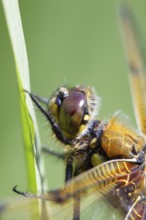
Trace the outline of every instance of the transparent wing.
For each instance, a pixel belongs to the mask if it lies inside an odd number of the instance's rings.
[[[120,209],[115,209],[110,202],[110,201],[107,200],[107,193],[105,196],[101,193],[97,191],[88,190],[87,192],[81,195],[80,193],[80,219],[83,220],[94,219],[98,220],[103,219],[107,219],[111,220],[116,219],[123,220],[123,214],[121,217],[121,211]],[[74,218],[73,217],[74,197],[72,195],[70,198],[63,201],[59,203],[53,202],[52,201],[51,208],[52,206],[51,213],[51,219],[57,220],[61,219],[62,220],[68,220],[68,219],[72,220]],[[111,187],[111,184],[109,188],[111,189],[113,188],[113,184]]]
[[[120,209],[116,207],[116,209],[112,203],[111,192],[116,190],[116,188],[120,189],[122,187],[130,184],[134,185],[134,178],[140,173],[142,169],[141,165],[136,165],[136,159],[129,159],[125,160],[121,159],[122,160],[112,160],[104,163],[76,177],[72,180],[68,182],[65,186],[57,190],[50,191],[39,196],[34,195],[25,193],[20,193],[31,198],[26,198],[27,203],[23,204],[19,203],[17,205],[14,203],[1,209],[1,219],[10,220],[19,219],[24,216],[26,220],[33,219],[41,219],[38,214],[39,209],[37,199],[41,199],[41,201],[45,201],[45,205],[47,205],[45,215],[42,219],[49,220],[47,219],[58,220],[72,220],[74,203],[77,194],[80,198],[81,219],[94,219],[98,220],[103,219],[107,219],[111,220],[116,219],[123,220],[123,212],[121,215]],[[11,218],[8,217],[11,216]]]
[[[137,124],[140,131],[144,134],[146,134],[146,72],[144,67],[143,56],[142,47],[141,42],[142,42],[138,35],[138,31],[135,24],[134,17],[130,9],[125,6],[121,6],[119,12],[119,19],[121,28],[122,36],[124,43],[127,59],[129,70],[129,77],[130,81],[134,107]]]
[[[25,199],[14,200],[10,200],[6,202],[7,203],[1,205],[0,212],[0,219],[3,220],[19,220],[21,219],[30,220],[34,219],[39,220],[40,218],[39,210],[38,206],[38,202],[39,201],[30,199],[26,198],[23,198]]]
[[[137,159],[133,158],[134,159],[123,159],[111,160],[106,162],[87,171],[76,177],[72,180],[67,182],[63,188],[44,194],[43,194],[42,198],[44,199],[48,199],[53,201],[60,202],[64,201],[72,197],[81,193],[81,197],[84,193],[88,192],[93,193],[91,192],[96,192],[100,195],[101,194],[105,194],[111,190],[116,185],[120,183],[124,185],[129,183],[128,181],[133,174],[138,172],[141,171],[143,164],[141,166],[136,164]]]
[[[81,213],[81,220],[90,220],[88,219],[95,220],[99,220],[103,219],[114,220],[118,219],[119,220],[123,220],[125,215],[125,214],[121,208],[121,207],[114,206],[111,202],[107,197],[101,196],[103,197],[97,197],[94,202],[91,202]],[[90,200],[87,200],[90,202],[93,198],[94,194],[93,193],[91,197],[90,195]],[[86,202],[85,200],[84,203]],[[82,201],[81,202],[82,204]]]
[[[12,199],[0,204],[0,219],[3,220],[21,220],[19,219],[26,220],[50,220],[52,215],[51,214],[51,206],[49,206],[48,202],[34,198],[30,198],[20,197],[16,199]]]
[[[27,220],[72,220],[73,218],[73,200],[69,200],[68,202],[64,202],[60,204],[56,203],[52,203],[48,201],[45,202],[51,211],[47,210],[47,214],[41,218],[41,214],[39,212],[39,208],[37,204],[38,200],[39,199],[25,198],[23,199],[21,201],[21,199],[10,201],[5,204],[1,205],[0,210],[0,219],[3,220],[18,220],[22,219]],[[97,220],[106,219],[113,220],[117,219],[119,220],[123,220],[123,214],[120,209],[115,209],[107,199],[102,197],[100,199],[98,198],[94,199],[94,194],[90,195],[87,202],[86,199],[87,197],[81,199],[81,204],[84,199],[83,204],[86,201],[89,206],[84,210],[81,213],[80,219],[83,220],[87,220],[91,219],[92,220],[96,219]]]
[[[50,191],[39,196],[34,195],[25,193],[18,192],[18,193],[34,198],[39,198],[47,202],[51,212],[49,213],[50,219],[57,220],[62,219],[72,219],[73,210],[75,199],[78,196],[80,199],[80,203],[81,219],[96,219],[103,219],[103,216],[107,216],[110,220],[117,219],[123,219],[123,215],[121,215],[118,208],[115,209],[114,206],[116,204],[111,204],[113,196],[111,192],[116,190],[117,185],[118,189],[129,184],[134,184],[133,179],[141,172],[142,168],[141,166],[136,164],[136,159],[129,159],[125,160],[121,159],[122,160],[112,160],[104,163],[76,177],[72,180],[67,182],[64,187],[57,190]]]
[[[55,204],[59,203],[58,210],[54,208],[54,215],[58,216],[58,213],[60,213],[60,209],[62,210],[62,214],[65,212],[66,216],[70,216],[73,211],[74,199],[76,195],[80,196],[80,203],[81,219],[112,219],[110,220],[117,219],[123,219],[124,214],[120,209],[120,207],[114,207],[117,202],[113,204],[112,203],[113,196],[112,191],[116,190],[116,186],[119,189],[125,186],[130,184],[134,185],[134,178],[140,174],[142,167],[136,164],[134,159],[129,160],[125,160],[121,159],[122,160],[114,160],[106,162],[76,177],[72,180],[67,183],[64,187],[57,190],[51,191],[41,196],[42,199],[54,201]],[[67,210],[65,205],[65,204],[67,204]],[[63,219],[65,219],[63,215]]]

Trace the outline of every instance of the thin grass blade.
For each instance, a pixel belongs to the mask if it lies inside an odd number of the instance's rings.
[[[23,135],[24,141],[24,145],[26,160],[27,175],[28,185],[28,190],[35,192],[43,192],[46,187],[44,180],[45,175],[43,162],[41,156],[40,140],[39,135],[36,119],[35,113],[30,99],[23,89],[30,91],[30,87],[29,70],[28,61],[24,37],[19,8],[18,1],[16,0],[3,0],[2,2],[3,6],[9,33],[10,38],[12,46],[16,68],[17,77],[20,96],[20,105],[22,120]]]

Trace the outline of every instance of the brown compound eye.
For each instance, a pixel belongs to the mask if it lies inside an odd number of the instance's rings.
[[[66,135],[71,138],[72,137],[74,137],[80,130],[81,132],[81,125],[85,115],[87,107],[87,104],[86,95],[82,92],[78,90],[72,90],[68,96],[64,99],[60,107],[59,114],[59,122],[60,126],[63,130],[65,134]],[[86,120],[88,119],[87,115],[85,116]]]

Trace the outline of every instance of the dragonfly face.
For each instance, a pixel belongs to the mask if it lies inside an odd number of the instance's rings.
[[[66,142],[70,143],[71,145],[75,145],[75,144],[84,134],[88,132],[89,129],[92,122],[91,122],[95,116],[97,109],[97,104],[100,105],[97,102],[98,98],[97,98],[93,89],[89,87],[81,86],[75,86],[77,87],[70,88],[62,87],[57,89],[57,90],[52,96],[48,103],[48,113],[56,124],[57,124],[64,137],[66,138]],[[53,125],[52,128],[54,131],[59,140],[59,136]]]
[[[83,86],[78,86],[71,88],[62,87],[56,90],[49,100],[30,94],[31,99],[48,120],[57,139],[65,145],[65,151],[63,158],[66,164],[66,172],[65,185],[61,188],[43,194],[38,196],[21,192],[14,188],[15,192],[29,197],[42,199],[48,201],[50,207],[58,207],[59,212],[55,211],[52,215],[52,219],[65,219],[63,215],[65,213],[67,219],[70,219],[70,213],[73,212],[73,220],[78,220],[83,211],[94,203],[100,207],[100,197],[106,198],[110,201],[115,199],[115,203],[118,203],[125,211],[125,220],[146,220],[146,161],[145,157],[146,145],[145,139],[146,131],[146,126],[145,122],[146,116],[146,76],[143,70],[142,61],[140,54],[140,49],[137,45],[137,39],[133,30],[133,22],[132,17],[128,9],[122,7],[120,11],[120,22],[126,47],[128,62],[130,69],[130,78],[137,122],[139,128],[140,134],[127,126],[116,113],[108,122],[96,120],[96,110],[99,105],[99,99],[92,88]],[[57,153],[49,151],[50,154],[60,157]],[[102,219],[97,214],[96,219]],[[41,103],[46,104],[44,108]]]

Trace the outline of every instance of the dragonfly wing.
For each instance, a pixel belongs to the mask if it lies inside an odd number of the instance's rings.
[[[72,198],[62,203],[57,203],[48,201],[44,202],[46,203],[49,210],[47,210],[47,215],[41,217],[39,210],[38,204],[38,200],[30,198],[26,198],[22,199],[14,200],[8,202],[5,204],[1,205],[0,210],[0,219],[3,220],[18,220],[22,219],[29,220],[72,220],[73,218],[73,200]],[[87,193],[87,194],[81,197],[81,210],[80,220],[90,220],[88,219],[95,220],[93,219],[99,220],[104,219],[113,220],[117,219],[119,220],[123,220],[123,214],[120,209],[115,209],[107,199],[107,198],[101,195],[100,197],[94,193],[94,194]]]
[[[142,201],[141,196],[138,196],[136,200],[132,206],[131,207],[125,219],[126,220],[134,220],[132,219],[137,220],[145,220],[146,214],[146,209],[145,205]]]
[[[112,220],[117,219],[121,220],[124,216],[120,214],[119,209],[115,208],[111,203],[110,197],[110,193],[113,191],[114,192],[117,186],[121,187],[124,185],[130,183],[127,181],[131,180],[131,176],[134,176],[142,169],[141,166],[136,164],[136,160],[132,159],[126,160],[121,159],[119,160],[112,160],[104,163],[76,177],[72,180],[67,182],[64,187],[57,190],[50,191],[39,196],[34,195],[25,193],[19,193],[27,196],[29,198],[25,198],[26,202],[12,203],[8,206],[1,209],[0,216],[2,220],[15,220],[24,218],[27,220],[33,219],[54,220],[72,220],[73,212],[74,208],[74,202],[78,195],[80,199],[80,211],[81,219],[85,220],[88,219],[107,219]],[[38,201],[44,202],[47,207],[45,211],[45,217],[41,218],[39,214],[39,210]]]
[[[6,203],[1,205],[0,214],[0,219],[3,220],[21,220],[19,219],[31,220],[33,219],[40,220],[40,215],[38,207],[38,200],[37,200],[26,198],[22,199],[16,200],[11,200],[7,202]]]
[[[58,202],[62,202],[68,199],[81,193],[82,194],[86,193],[87,191],[91,191],[91,192],[95,191],[99,193],[100,195],[101,191],[103,195],[107,191],[109,191],[108,188],[112,189],[110,188],[114,187],[119,181],[122,184],[128,184],[127,180],[129,180],[128,176],[132,175],[133,172],[138,172],[138,170],[142,169],[143,163],[141,166],[136,164],[136,159],[132,158],[134,159],[122,159],[112,160],[108,161],[89,170],[83,173],[76,177],[72,180],[67,182],[64,187],[63,187],[58,190],[51,191],[42,195],[41,197],[42,199],[46,199]]]
[[[118,208],[114,206],[111,202],[111,200],[108,200],[108,195],[106,196],[101,196],[99,197],[93,194],[88,196],[90,197],[88,198],[81,198],[85,200],[83,202],[81,199],[81,204],[85,203],[86,208],[84,208],[81,212],[81,216],[80,216],[82,220],[86,220],[90,219],[95,220],[93,219],[99,220],[103,219],[114,220],[118,219],[119,220],[123,220],[125,215],[125,214],[122,209],[118,207]],[[90,205],[87,205],[88,204]]]
[[[140,131],[144,134],[146,134],[146,72],[144,67],[142,47],[141,42],[142,42],[138,35],[138,33],[134,19],[134,17],[130,9],[125,6],[121,6],[119,12],[119,19],[121,28],[122,36],[124,43],[129,69],[129,77],[130,81],[134,107],[137,124]]]
[[[72,180],[67,182],[64,187],[63,187],[58,190],[50,191],[40,196],[41,199],[50,200],[54,204],[54,215],[58,216],[58,213],[62,212],[61,214],[65,213],[67,217],[72,215],[70,214],[73,213],[74,201],[77,195],[80,196],[80,205],[81,219],[95,219],[87,217],[87,213],[93,215],[95,210],[95,215],[97,215],[97,219],[104,219],[100,216],[103,214],[106,215],[107,212],[109,214],[108,219],[113,219],[117,214],[118,210],[113,208],[107,198],[110,198],[110,192],[115,190],[116,186],[122,187],[123,185],[128,184],[128,181],[131,180],[131,176],[138,173],[141,167],[136,164],[133,159],[125,160],[120,160],[114,160],[106,162],[76,177]],[[110,215],[109,212],[105,211],[102,212],[101,209],[105,209],[106,211],[105,205],[110,206],[113,211]],[[102,201],[107,201],[103,207],[101,205]],[[58,203],[58,209],[55,207]],[[114,217],[109,218],[112,215]],[[120,220],[120,217],[116,218]],[[93,211],[93,207],[95,207],[94,209]],[[115,214],[116,210],[117,213]]]
[[[115,208],[111,202],[108,198],[109,193],[107,191],[105,196],[101,193],[92,189],[83,194],[80,194],[80,203],[79,208],[80,206],[80,212],[79,217],[80,215],[80,220],[90,220],[88,219],[95,220],[93,219],[99,220],[104,219],[113,220],[117,219],[119,220],[123,220],[123,219],[125,215],[120,208]],[[70,197],[70,198],[60,203],[52,202],[51,206],[52,210],[51,215],[51,219],[56,220],[68,220],[68,219],[72,220],[74,218],[73,217],[74,197]],[[112,190],[113,188],[113,183],[108,189],[108,190]],[[74,216],[76,216],[75,212]]]

